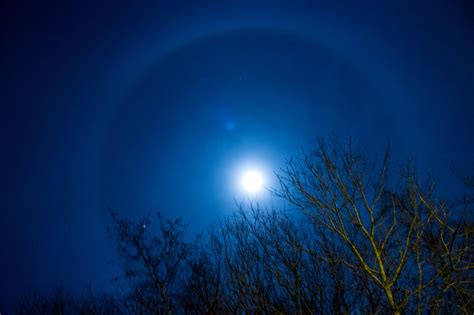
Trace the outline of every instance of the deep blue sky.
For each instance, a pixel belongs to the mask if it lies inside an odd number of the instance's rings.
[[[0,4],[1,145],[0,302],[13,299],[27,289],[49,290],[58,284],[78,291],[91,283],[98,287],[106,286],[114,274],[113,245],[106,235],[109,208],[134,217],[159,210],[169,216],[182,216],[197,231],[217,216],[231,212],[237,192],[234,176],[247,164],[258,164],[269,173],[282,166],[283,161],[293,155],[314,135],[348,134],[366,139],[375,147],[390,141],[399,160],[413,155],[427,168],[441,173],[451,162],[463,168],[474,158],[474,6],[467,1],[351,1],[327,1],[273,1],[161,1],[98,5],[81,1],[67,8],[63,3]]]

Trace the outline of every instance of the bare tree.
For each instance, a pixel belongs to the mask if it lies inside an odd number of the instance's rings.
[[[358,297],[354,292],[350,292],[345,282],[349,274],[336,263],[332,264],[325,258],[319,240],[310,233],[309,226],[298,215],[274,210],[267,210],[256,207],[241,207],[239,211],[229,218],[220,222],[212,232],[213,241],[221,254],[222,269],[220,275],[222,282],[221,291],[225,301],[225,309],[230,313],[242,312],[282,314],[319,314],[348,312]],[[329,287],[335,283],[339,286],[336,290]],[[326,272],[332,268],[332,273]]]
[[[472,270],[472,251],[469,225],[463,224],[453,226],[448,223],[452,216],[448,215],[443,204],[435,203],[432,185],[422,185],[410,165],[396,177],[389,172],[389,150],[386,149],[380,161],[369,158],[362,144],[355,144],[349,141],[341,143],[337,138],[329,142],[318,140],[311,149],[300,159],[289,161],[288,166],[280,176],[281,189],[276,193],[298,207],[316,228],[333,237],[351,254],[336,258],[359,279],[368,279],[381,290],[390,309],[395,314],[399,314],[406,309],[412,299],[418,300],[416,309],[420,312],[425,304],[422,300],[425,293],[435,290],[442,300],[446,293],[445,289],[434,290],[433,285],[441,276],[449,288],[452,284],[452,274],[442,277],[448,265],[454,272]],[[427,264],[428,256],[434,254],[433,247],[426,246],[429,233],[438,235],[442,252],[430,270]],[[472,300],[467,299],[465,288],[456,295],[462,303],[472,306]],[[331,257],[330,251],[324,255]],[[451,262],[453,254],[456,258]]]
[[[93,291],[90,285],[86,292],[79,298],[75,304],[76,313],[79,314],[105,315],[120,314],[126,314],[125,309],[123,304],[118,298],[114,296],[104,292],[100,293],[93,292]]]
[[[36,292],[32,292],[25,295],[21,298],[17,307],[16,312],[18,314],[65,314],[71,314],[75,312],[75,302],[72,296],[69,292],[62,288],[56,288],[49,297],[44,296]]]
[[[181,298],[182,305],[186,313],[193,314],[227,314],[226,303],[227,298],[225,294],[222,278],[222,251],[211,238],[208,243],[202,245],[203,248],[192,257],[189,262],[190,274],[184,285],[184,289]]]
[[[108,314],[127,313],[150,314],[234,314],[238,313],[267,314],[357,314],[448,313],[472,314],[474,310],[474,259],[472,207],[472,175],[458,176],[468,193],[457,199],[443,197],[432,179],[421,180],[410,162],[398,169],[390,160],[388,148],[380,158],[370,158],[362,144],[334,139],[328,142],[319,139],[301,158],[289,161],[288,166],[279,176],[281,188],[273,192],[287,201],[284,209],[265,209],[256,204],[240,205],[235,213],[218,221],[204,238],[188,239],[182,219],[166,220],[158,212],[155,226],[150,219],[133,221],[112,213],[114,225],[109,231],[116,241],[122,272],[117,278],[124,292],[116,297],[89,293],[76,301],[64,291],[57,291],[49,298],[34,294],[24,297],[18,310],[19,314]]]
[[[122,264],[123,273],[120,277],[129,286],[133,312],[148,312],[158,314],[171,314],[177,306],[180,286],[187,271],[187,259],[191,256],[194,244],[185,240],[185,232],[186,228],[181,219],[171,220],[164,220],[158,212],[157,216],[158,226],[152,233],[151,220],[147,219],[135,222],[122,218],[114,212],[112,216],[115,222],[115,226],[109,230],[115,237],[117,242],[119,257]]]
[[[465,314],[472,314],[474,310],[474,247],[473,242],[474,226],[470,207],[472,198],[467,198],[462,202],[448,202],[444,200],[437,201],[421,195],[421,201],[426,208],[425,223],[421,230],[421,244],[415,250],[420,277],[418,292],[418,302],[419,308],[423,308],[423,302],[433,311],[438,312],[449,310],[455,310]],[[421,292],[424,287],[430,289],[425,292],[425,303],[421,298]],[[429,274],[425,276],[427,270]]]

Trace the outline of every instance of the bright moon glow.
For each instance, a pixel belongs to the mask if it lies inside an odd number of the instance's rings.
[[[260,192],[263,188],[263,177],[261,173],[259,171],[255,170],[249,170],[244,172],[241,179],[241,183],[242,189],[248,193],[256,193]]]

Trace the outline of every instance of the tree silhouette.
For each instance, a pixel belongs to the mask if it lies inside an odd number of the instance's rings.
[[[78,301],[65,291],[58,290],[49,298],[36,294],[27,295],[18,306],[18,314],[119,314],[123,313],[156,314],[229,314],[244,313],[267,314],[318,314],[453,313],[470,314],[474,313],[474,264],[472,206],[472,175],[457,176],[468,194],[460,198],[448,198],[442,195],[433,180],[420,178],[410,162],[400,167],[391,161],[388,148],[379,159],[367,153],[364,145],[347,140],[332,139],[328,142],[320,139],[300,157],[289,161],[286,168],[279,175],[280,187],[272,192],[286,202],[282,208],[264,208],[257,204],[240,205],[236,212],[215,222],[205,236],[193,238],[186,234],[186,226],[181,219],[164,219],[159,213],[154,217],[134,221],[112,212],[113,225],[108,231],[116,242],[121,271],[116,281],[121,293],[114,296],[92,294],[91,290]]]
[[[434,196],[434,182],[423,186],[410,163],[395,176],[390,172],[389,153],[387,148],[381,160],[369,158],[362,144],[354,144],[350,139],[343,143],[336,139],[326,142],[320,138],[301,159],[291,160],[280,178],[281,188],[278,194],[300,209],[314,226],[325,234],[330,235],[347,250],[345,255],[339,256],[338,260],[357,277],[366,278],[381,289],[392,313],[399,314],[415,305],[418,313],[427,308],[437,309],[440,305],[453,302],[449,294],[454,294],[458,300],[456,304],[460,311],[470,311],[472,307],[472,259],[473,249],[471,244],[472,224],[465,221],[464,212],[453,216],[451,211],[456,210]],[[326,253],[326,257],[331,257],[332,253]]]
[[[123,271],[119,279],[124,280],[129,289],[130,307],[139,312],[147,311],[157,314],[171,314],[177,306],[180,285],[187,273],[187,259],[191,256],[194,245],[185,241],[185,232],[186,228],[181,219],[171,220],[165,220],[157,212],[158,224],[156,234],[148,233],[152,226],[149,218],[134,222],[123,218],[116,213],[111,213],[116,225],[109,230],[115,237],[117,241],[117,248]]]

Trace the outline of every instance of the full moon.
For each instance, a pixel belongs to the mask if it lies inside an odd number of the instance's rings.
[[[244,191],[248,193],[254,194],[260,192],[263,188],[264,180],[263,182],[263,177],[261,172],[257,170],[248,170],[244,172],[243,173],[241,179],[241,186]]]

